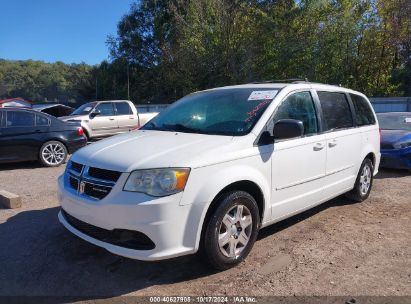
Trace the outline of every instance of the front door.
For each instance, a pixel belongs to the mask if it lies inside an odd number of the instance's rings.
[[[294,119],[302,121],[304,126],[304,135],[299,138],[279,141],[274,143],[274,150],[272,156],[272,214],[274,220],[279,220],[309,207],[320,201],[321,197],[321,186],[325,175],[326,153],[326,138],[324,134],[319,134],[319,127],[318,118],[315,105],[310,91],[293,92],[279,105],[274,116],[274,123],[281,119]]]
[[[90,117],[89,124],[92,130],[94,136],[104,136],[114,134],[118,132],[118,124],[113,105],[111,102],[105,102],[97,105],[94,111],[100,113],[97,115],[91,114]]]

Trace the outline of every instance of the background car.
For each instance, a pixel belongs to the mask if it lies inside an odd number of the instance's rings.
[[[68,155],[86,145],[87,141],[82,128],[77,123],[65,123],[49,115],[38,112],[30,109],[14,108],[0,108],[0,163],[23,161],[37,160],[45,166],[52,167],[58,166],[64,163]]]
[[[113,100],[111,101],[99,101],[87,103],[76,109],[70,116],[60,117],[58,118],[64,121],[72,121],[79,122],[83,128],[88,139],[103,137],[109,136],[126,132],[141,127],[149,120],[159,113],[149,113],[139,114],[135,106],[131,101],[125,100]]]
[[[411,112],[392,112],[388,113],[381,113],[377,114],[378,119],[381,130],[381,160],[380,167],[406,169],[411,170]]]
[[[55,117],[61,117],[71,115],[71,114],[75,109],[69,106],[61,104],[33,104],[32,108],[37,111],[45,113],[51,115]]]
[[[21,98],[12,98],[8,99],[0,100],[0,108],[11,107],[18,107],[31,108],[32,106],[33,105],[29,102]]]

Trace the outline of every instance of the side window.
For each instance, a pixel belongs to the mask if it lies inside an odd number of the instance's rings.
[[[115,115],[114,110],[112,103],[100,103],[96,108],[97,111],[98,109],[101,113],[101,116],[111,116]]]
[[[358,126],[371,125],[372,125],[376,123],[374,115],[367,100],[362,97],[358,95],[352,94],[350,94],[351,99],[355,110],[355,114],[356,120]]]
[[[117,102],[115,103],[114,103],[116,110],[117,115],[128,115],[132,114],[132,111],[128,103],[124,102]]]
[[[319,97],[323,115],[324,123],[325,130],[329,130],[347,128],[352,127],[353,125],[352,115],[348,101],[344,93],[332,92],[317,92]]]
[[[23,111],[7,111],[6,118],[6,127],[34,127],[35,125],[35,117],[34,113],[27,112]]]
[[[49,119],[41,115],[36,115],[36,126],[48,126],[49,124]]]
[[[308,135],[317,133],[318,131],[317,117],[315,108],[313,100],[310,92],[299,92],[293,94],[289,96],[281,103],[276,112],[274,118],[274,123],[282,119],[293,119],[302,121],[304,126],[304,135]]]
[[[4,126],[3,123],[3,111],[0,111],[0,128]]]

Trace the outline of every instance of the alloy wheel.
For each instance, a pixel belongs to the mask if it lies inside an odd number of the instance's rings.
[[[236,258],[240,255],[247,245],[250,239],[252,231],[252,216],[250,210],[245,206],[240,204],[235,206],[229,210],[223,218],[220,226],[219,231],[218,239],[219,247],[223,255],[230,258]]]
[[[62,148],[62,145],[58,143],[50,143],[43,148],[42,153],[42,157],[44,161],[47,165],[49,165],[53,166],[61,164],[64,160],[66,155],[65,154],[65,150],[63,146]]]
[[[367,194],[371,184],[372,175],[371,168],[367,165],[365,165],[361,173],[360,180],[360,192],[363,196]]]

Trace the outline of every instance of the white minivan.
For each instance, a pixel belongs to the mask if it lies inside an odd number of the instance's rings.
[[[79,237],[118,255],[141,260],[159,260],[204,251],[210,263],[218,269],[226,269],[242,261],[249,253],[260,229],[320,204],[344,193],[356,202],[368,198],[380,159],[379,129],[375,114],[366,96],[358,92],[336,86],[304,82],[250,84],[224,87],[193,93],[176,102],[140,129],[95,143],[80,150],[73,155],[64,174],[58,180],[58,196],[62,209],[58,216],[61,223],[70,231]]]

